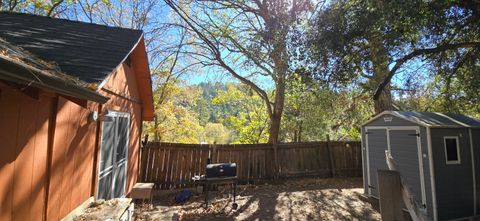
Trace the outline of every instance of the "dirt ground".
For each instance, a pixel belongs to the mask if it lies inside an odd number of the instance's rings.
[[[205,208],[202,194],[195,195],[182,205],[175,204],[173,198],[178,191],[160,194],[154,202],[154,208],[140,205],[136,207],[135,219],[140,221],[161,220],[285,220],[381,220],[378,211],[362,194],[362,180],[357,178],[332,178],[328,179],[306,178],[278,182],[274,184],[256,185],[247,185],[239,186],[237,200],[238,206],[236,210],[232,209],[232,200],[229,196],[229,188],[222,189],[220,186],[218,191],[210,191],[209,207]]]

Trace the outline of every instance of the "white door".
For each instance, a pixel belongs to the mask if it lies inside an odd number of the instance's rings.
[[[99,171],[98,184],[97,199],[108,199],[122,197],[125,195],[127,168],[129,133],[130,117],[130,113],[116,112],[110,111],[102,123],[102,131],[100,151]]]

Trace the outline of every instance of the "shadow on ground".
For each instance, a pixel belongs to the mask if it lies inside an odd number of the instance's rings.
[[[177,219],[184,220],[304,220],[381,220],[378,211],[378,207],[363,196],[362,180],[357,178],[342,178],[320,179],[310,178],[308,179],[289,180],[271,185],[252,186],[254,185],[241,186],[239,195],[237,199],[238,207],[235,211],[231,208],[232,202],[228,195],[228,190],[219,189],[213,196],[208,207],[204,207],[202,195],[195,197],[183,205],[173,205],[169,198],[174,196],[166,196],[162,199],[158,199],[153,210],[138,213],[136,217],[140,220],[173,220]],[[161,213],[169,212],[177,216],[164,217],[160,219],[156,214]]]

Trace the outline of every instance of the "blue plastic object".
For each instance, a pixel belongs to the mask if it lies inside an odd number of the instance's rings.
[[[176,195],[175,200],[176,203],[181,203],[186,201],[192,196],[192,192],[188,190],[182,190],[181,192]]]

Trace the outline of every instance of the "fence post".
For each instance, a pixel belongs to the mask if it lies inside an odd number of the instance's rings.
[[[147,168],[148,159],[150,156],[148,155],[150,146],[147,140],[146,143],[140,148],[139,161],[140,178],[141,182],[146,182]]]
[[[144,178],[145,174],[145,166],[146,162],[144,162],[144,158],[146,157],[143,157],[145,150],[146,147],[148,143],[148,134],[145,134],[144,139],[141,143],[140,152],[138,156],[138,167],[140,176],[140,180],[143,182],[145,182]]]
[[[216,144],[216,142],[214,142],[212,146],[210,147],[212,147],[211,152],[211,156],[210,163],[218,163],[218,152]]]
[[[399,174],[395,171],[385,170],[378,170],[377,174],[378,184],[378,189],[380,201],[380,208],[381,216],[382,220],[390,220],[403,221],[404,219],[402,208],[402,204],[401,181]]]
[[[333,156],[332,152],[330,148],[330,138],[328,134],[327,135],[327,141],[326,143],[328,155],[329,163],[330,176],[333,177],[336,175],[335,172],[334,164],[333,160]]]
[[[145,182],[145,173],[144,169],[145,165],[144,158],[145,160],[144,154],[145,156],[145,146],[147,145],[143,145],[140,147],[139,160],[139,175],[141,182]]]

